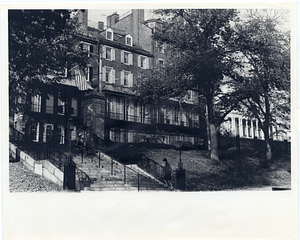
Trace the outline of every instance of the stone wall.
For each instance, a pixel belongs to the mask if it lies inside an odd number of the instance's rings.
[[[63,183],[64,173],[59,169],[47,160],[43,160],[37,161],[23,151],[20,151],[20,160],[22,164],[35,173],[43,177],[48,180],[53,182],[59,185],[59,186],[63,186]],[[9,143],[10,152],[12,157],[14,158],[16,157],[16,153],[19,149],[13,144]]]

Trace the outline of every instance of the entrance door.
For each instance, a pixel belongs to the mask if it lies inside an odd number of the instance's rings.
[[[48,123],[44,124],[43,140],[43,142],[50,142],[52,137],[52,132],[54,128],[54,125],[52,124],[46,124]]]

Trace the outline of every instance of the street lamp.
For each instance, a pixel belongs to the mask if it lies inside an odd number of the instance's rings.
[[[182,140],[181,142],[177,142],[174,144],[176,149],[180,150],[179,151],[179,159],[178,168],[176,170],[177,187],[179,189],[185,190],[185,169],[183,169],[183,166],[181,158],[181,153],[183,144]]]

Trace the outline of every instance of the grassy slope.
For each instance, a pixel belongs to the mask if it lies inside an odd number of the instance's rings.
[[[219,164],[212,163],[206,151],[182,151],[182,160],[184,169],[186,169],[186,180],[187,190],[192,191],[211,191],[247,189],[277,186],[290,186],[291,180],[290,168],[291,164],[290,156],[283,154],[277,154],[273,164],[271,164],[269,168],[262,168],[260,165],[260,158],[258,157],[251,151],[238,154],[224,155],[222,156]],[[174,171],[177,169],[179,158],[179,152],[175,150],[154,149],[156,150],[146,150],[145,153],[148,157],[163,165],[162,161],[165,156],[167,158]],[[174,179],[176,176],[174,173]]]

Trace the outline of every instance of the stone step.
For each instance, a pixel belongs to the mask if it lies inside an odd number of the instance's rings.
[[[105,174],[107,175],[109,174],[110,176],[111,172],[110,170],[95,168],[96,169],[92,168],[78,167],[79,169],[87,174],[89,173],[94,174],[92,173],[97,174],[97,173],[101,174]],[[119,170],[114,170],[113,173],[113,175],[124,175],[124,172],[118,171]],[[127,173],[126,174],[127,176]]]
[[[134,187],[118,186],[114,187],[114,186],[107,187],[103,186],[104,187],[85,187],[84,190],[87,191],[137,191],[138,189]]]
[[[128,187],[124,186],[126,187],[86,187],[82,190],[87,191],[139,191],[170,191],[170,189],[166,188],[147,187],[143,187],[141,186],[140,188],[136,187]]]

